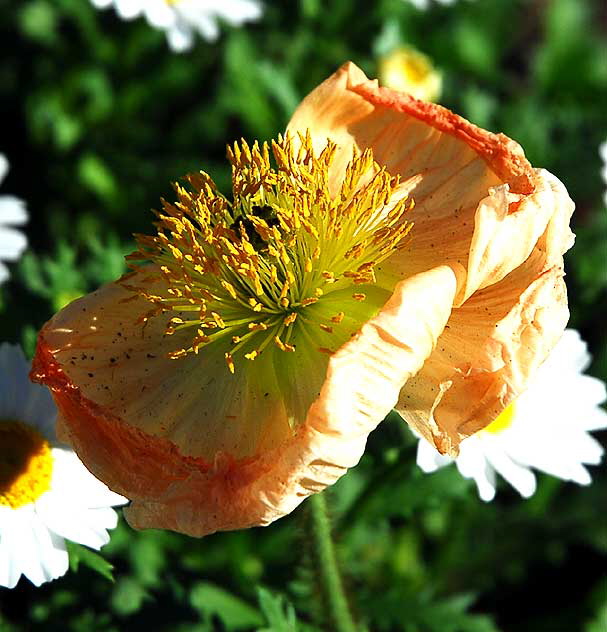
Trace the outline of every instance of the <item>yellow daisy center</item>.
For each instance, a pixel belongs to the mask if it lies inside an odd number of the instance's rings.
[[[416,98],[428,101],[437,101],[440,97],[442,86],[442,76],[433,66],[430,59],[421,53],[411,48],[398,48],[380,59],[379,66],[380,83],[392,89],[408,93]]]
[[[484,431],[493,434],[498,434],[511,426],[515,416],[515,403],[514,401],[505,408],[495,420],[484,429]]]
[[[269,347],[293,353],[299,343],[323,353],[332,353],[386,302],[388,290],[377,285],[374,267],[401,246],[411,226],[403,216],[413,205],[402,192],[397,179],[375,163],[369,149],[354,157],[338,174],[333,165],[337,147],[330,143],[316,156],[309,136],[281,138],[271,144],[248,146],[245,140],[227,149],[232,168],[233,199],[224,198],[206,172],[188,175],[189,190],[176,184],[178,200],[174,205],[163,201],[164,212],[158,213],[157,236],[137,236],[139,251],[128,258],[154,262],[161,275],[163,290],[150,292],[150,285],[161,279],[151,273],[142,284],[125,286],[154,304],[154,308],[141,316],[142,322],[157,314],[172,312],[166,333],[192,331],[187,343],[170,354],[175,359],[211,346],[222,352],[231,373],[237,356],[253,361]]]
[[[53,461],[50,445],[36,430],[22,422],[7,420],[0,420],[0,506],[6,506],[15,509],[35,501],[45,492],[50,489]]]

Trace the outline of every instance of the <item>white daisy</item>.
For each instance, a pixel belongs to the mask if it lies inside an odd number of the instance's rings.
[[[2,195],[0,198],[0,284],[9,279],[9,271],[2,261],[14,261],[18,259],[27,246],[27,241],[24,235],[13,227],[23,225],[27,220],[27,214],[24,202],[14,196]],[[8,170],[8,161],[4,155],[0,153],[0,184],[1,184]]]
[[[601,171],[601,175],[605,186],[605,189],[603,195],[603,201],[605,206],[607,207],[607,140],[599,146],[599,153],[603,163]]]
[[[442,89],[442,75],[434,66],[431,59],[422,53],[410,47],[401,46],[392,50],[387,54],[380,57],[378,61],[378,72],[380,84],[394,90],[407,93],[417,99],[433,102],[438,102]]]
[[[143,15],[152,26],[166,31],[167,39],[172,50],[179,53],[189,49],[193,46],[196,31],[209,42],[215,40],[219,34],[218,19],[236,26],[258,19],[262,13],[262,8],[258,0],[91,0],[97,8],[106,8],[113,5],[122,19],[130,19]]]
[[[415,6],[419,10],[427,10],[431,4],[431,0],[408,0],[411,4]],[[455,0],[434,0],[439,4],[446,6],[453,4],[457,1]]]
[[[98,549],[110,540],[106,530],[116,527],[118,517],[111,507],[128,501],[111,491],[85,468],[72,450],[58,443],[54,430],[57,411],[48,389],[28,381],[29,365],[19,347],[3,343],[0,347],[0,586],[13,588],[23,574],[36,586],[61,576],[68,570],[68,555],[65,544],[66,539]]]
[[[599,465],[604,449],[588,432],[607,427],[607,414],[600,406],[607,398],[605,384],[600,380],[582,373],[590,363],[590,355],[578,332],[568,329],[538,372],[527,390],[522,394],[488,427],[463,441],[455,463],[463,477],[475,479],[480,497],[487,502],[494,498],[496,486],[496,471],[524,497],[530,497],[536,490],[536,479],[531,467],[565,480],[587,486],[592,480],[584,464]],[[431,472],[451,462],[450,458],[440,454],[424,439],[419,440],[416,463],[426,472]]]

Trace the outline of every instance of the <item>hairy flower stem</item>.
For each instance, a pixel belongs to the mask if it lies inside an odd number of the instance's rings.
[[[333,625],[331,629],[337,632],[356,632],[357,628],[349,608],[337,562],[334,543],[332,538],[330,521],[325,494],[313,494],[308,501],[312,539],[315,553],[317,568],[324,599],[329,611],[330,617]]]

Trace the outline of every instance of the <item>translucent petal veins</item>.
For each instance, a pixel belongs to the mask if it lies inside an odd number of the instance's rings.
[[[310,137],[280,137],[269,145],[236,143],[227,151],[232,167],[232,201],[219,193],[210,177],[203,172],[186,176],[188,188],[176,184],[177,202],[163,202],[163,212],[157,212],[157,236],[137,236],[139,251],[130,256],[134,270],[142,268],[142,262],[154,262],[168,289],[162,294],[150,294],[147,284],[129,285],[128,276],[122,284],[147,299],[154,307],[139,317],[141,321],[171,311],[167,335],[188,328],[192,333],[189,345],[175,350],[171,356],[176,358],[198,352],[220,340],[228,369],[234,373],[236,357],[254,360],[271,344],[283,352],[294,352],[298,341],[314,344],[319,352],[332,352],[350,336],[355,323],[359,324],[376,309],[352,309],[353,302],[365,302],[375,281],[374,267],[401,246],[412,225],[403,217],[413,204],[399,190],[399,180],[375,163],[369,149],[351,159],[336,187],[331,169],[336,146],[330,142],[318,156],[313,153]],[[374,308],[381,308],[380,294],[371,292],[371,296],[380,301]],[[347,325],[347,333],[335,331]]]

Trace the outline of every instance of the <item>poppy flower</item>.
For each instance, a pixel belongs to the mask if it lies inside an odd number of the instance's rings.
[[[561,256],[573,241],[568,225],[573,206],[561,182],[546,172],[532,168],[518,145],[504,136],[483,131],[443,108],[383,88],[347,63],[302,101],[283,136],[271,145],[238,143],[227,150],[233,170],[231,199],[220,194],[207,173],[192,174],[176,190],[177,202],[163,202],[154,236],[139,236],[131,274],[69,305],[44,326],[40,334],[32,377],[51,386],[61,415],[58,426],[92,472],[133,502],[125,513],[135,527],[160,527],[196,535],[269,523],[294,509],[304,498],[329,486],[360,459],[368,435],[395,405],[408,422],[443,452],[455,453],[461,439],[490,423],[525,386],[526,380],[560,337],[568,317]]]

